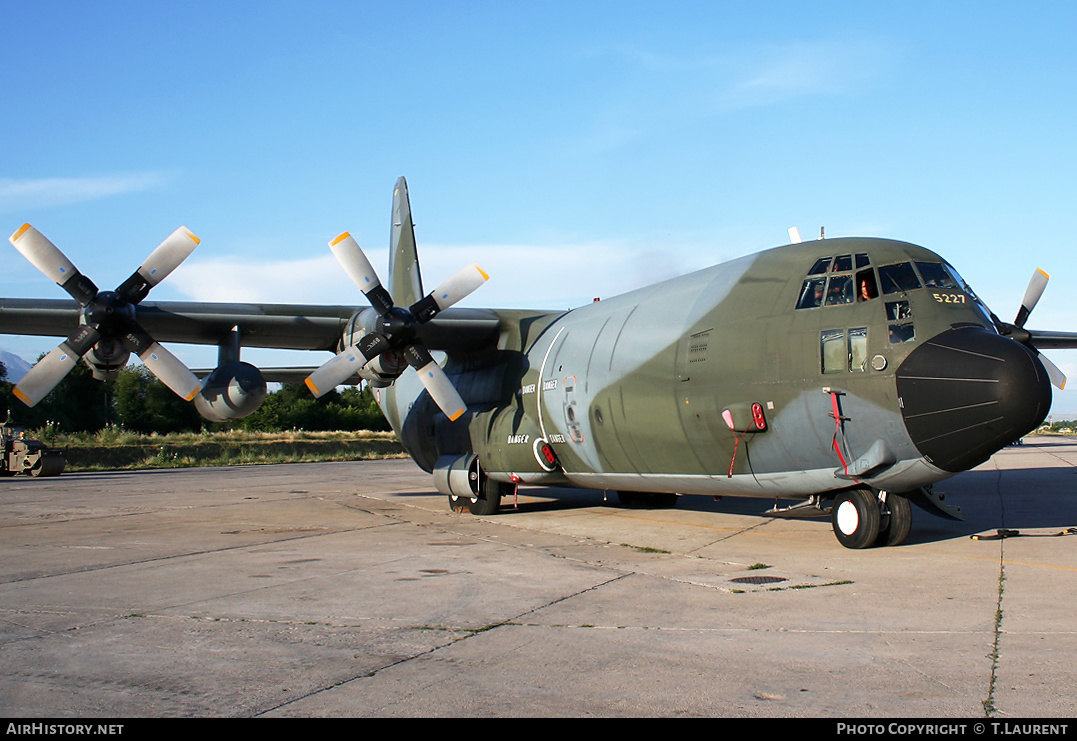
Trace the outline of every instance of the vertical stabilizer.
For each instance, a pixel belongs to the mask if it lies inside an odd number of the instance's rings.
[[[393,201],[388,288],[396,305],[410,305],[424,297],[414,234],[414,229],[405,177],[400,177],[395,185]]]

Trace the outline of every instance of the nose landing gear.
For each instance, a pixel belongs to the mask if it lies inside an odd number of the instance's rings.
[[[839,493],[835,498],[831,512],[833,530],[839,542],[849,549],[861,549],[877,545],[897,546],[905,540],[911,529],[911,509],[908,499],[892,492],[877,492],[867,487],[857,487]]]

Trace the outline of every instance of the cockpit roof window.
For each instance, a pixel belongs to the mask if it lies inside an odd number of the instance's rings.
[[[847,272],[852,270],[853,263],[852,260],[852,255],[840,255],[835,258],[832,270],[834,272]]]
[[[826,273],[829,267],[832,257],[825,257],[817,260],[808,273],[808,275],[817,275]]]

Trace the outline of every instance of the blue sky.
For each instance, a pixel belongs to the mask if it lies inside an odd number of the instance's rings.
[[[6,106],[0,125],[0,227],[32,222],[102,287],[116,286],[171,230],[184,223],[203,240],[198,249],[150,298],[361,304],[325,246],[339,231],[352,231],[379,270],[386,266],[391,190],[397,176],[408,177],[424,275],[429,286],[476,259],[494,276],[467,305],[565,308],[782,243],[794,224],[806,236],[885,236],[922,244],[949,259],[1000,317],[1012,319],[1033,270],[1043,267],[1053,279],[1028,326],[1077,330],[1077,266],[1073,220],[1077,92],[1077,4],[1070,2],[504,2],[17,2],[1,0],[0,86]],[[10,248],[0,263],[0,296],[61,298],[64,294]],[[57,340],[0,336],[0,346],[33,359]],[[180,346],[172,349],[192,366],[213,364],[214,350]],[[1077,351],[1055,351],[1052,358],[1077,385]],[[1077,414],[1077,389],[1056,394],[1055,413]],[[261,365],[296,363],[288,354],[265,351],[244,356]]]

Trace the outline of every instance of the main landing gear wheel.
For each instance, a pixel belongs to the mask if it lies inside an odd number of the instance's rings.
[[[874,545],[880,534],[881,517],[879,499],[872,490],[864,488],[858,488],[842,492],[835,498],[832,513],[832,523],[834,532],[839,542],[844,546],[851,549],[861,549]]]
[[[900,545],[907,537],[911,531],[912,515],[910,502],[906,497],[890,492],[886,492],[882,501],[883,507],[881,518],[880,531],[876,541],[876,545],[891,546]]]
[[[640,509],[663,509],[674,508],[677,504],[679,496],[675,493],[653,492],[617,491],[618,500],[622,507]]]
[[[469,499],[455,495],[449,495],[449,506],[455,512],[462,513],[465,507],[473,515],[486,516],[496,514],[500,509],[501,501],[503,497],[511,496],[514,488],[512,484],[496,481],[483,476],[478,494]]]

